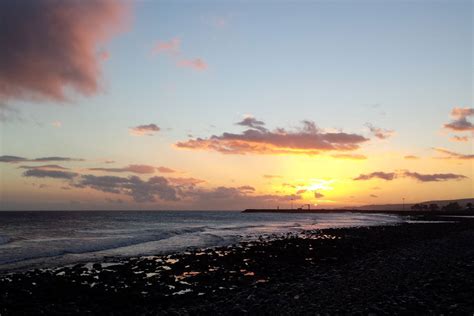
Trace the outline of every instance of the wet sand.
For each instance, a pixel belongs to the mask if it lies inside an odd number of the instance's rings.
[[[359,313],[392,314],[396,313],[471,314],[474,310],[474,219],[467,217],[429,217],[417,218],[429,221],[448,221],[452,222],[413,223],[394,226],[318,230],[280,236],[270,235],[228,247],[190,251],[178,254],[121,259],[111,258],[105,262],[31,271],[0,276],[0,315],[41,314],[183,314],[272,314]]]

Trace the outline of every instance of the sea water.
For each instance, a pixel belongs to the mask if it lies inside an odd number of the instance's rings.
[[[189,248],[201,248],[233,244],[244,238],[250,238],[264,234],[277,234],[312,229],[399,224],[403,220],[396,215],[380,214],[342,213],[320,214],[270,213],[245,213],[230,211],[29,211],[0,212],[0,271],[62,265],[80,262],[102,260],[106,257],[124,257],[159,254],[182,251]]]

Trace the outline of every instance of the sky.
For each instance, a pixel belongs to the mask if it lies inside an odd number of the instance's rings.
[[[76,1],[30,0],[23,1],[5,0],[0,5],[0,206],[0,210],[132,210],[236,210],[248,208],[298,207],[329,208],[474,197],[473,138],[473,1],[182,1],[128,1],[98,0]]]

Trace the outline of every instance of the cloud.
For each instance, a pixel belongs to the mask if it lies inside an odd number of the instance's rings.
[[[372,179],[377,178],[389,181],[393,180],[397,178],[410,178],[415,179],[421,182],[432,182],[454,180],[458,180],[467,179],[467,177],[463,175],[456,174],[450,173],[422,174],[416,172],[412,172],[405,170],[397,173],[393,172],[389,173],[383,172],[375,172],[368,174],[362,174],[352,180],[368,180]]]
[[[389,130],[376,127],[369,123],[366,123],[365,126],[367,126],[371,132],[374,136],[380,139],[386,139],[394,135],[396,133],[392,130]]]
[[[373,194],[370,194],[370,197],[374,198],[378,198],[378,196]]]
[[[318,192],[314,192],[314,197],[317,198],[323,198],[324,196],[324,194]]]
[[[152,53],[156,55],[157,54],[166,53],[170,54],[175,55],[179,54],[181,42],[179,38],[174,38],[169,41],[157,41],[155,45],[154,45],[152,49]]]
[[[32,159],[30,159],[22,157],[9,155],[2,155],[4,156],[0,156],[0,162],[9,163],[30,162],[67,162],[80,161],[84,161],[84,159],[77,158],[61,157],[44,157]]]
[[[368,141],[368,139],[360,135],[341,132],[324,132],[318,129],[312,121],[302,121],[302,128],[292,131],[288,131],[282,128],[278,128],[273,131],[263,130],[255,128],[247,129],[242,134],[224,133],[219,136],[214,135],[208,138],[198,138],[176,143],[176,147],[185,149],[215,151],[225,154],[297,154],[316,155],[323,151],[351,151],[359,148],[361,143]]]
[[[452,180],[458,180],[467,179],[467,177],[463,175],[455,174],[451,173],[433,174],[422,174],[415,172],[411,172],[407,171],[402,174],[406,177],[408,177],[413,178],[421,182],[434,182]]]
[[[61,128],[62,126],[62,122],[60,121],[54,121],[50,124],[54,127],[57,128]]]
[[[456,107],[452,109],[451,115],[454,120],[449,123],[445,124],[444,123],[444,128],[460,132],[467,131],[474,131],[474,124],[471,123],[467,118],[474,115],[474,108],[464,108]]]
[[[396,173],[390,172],[392,173],[388,173],[379,171],[380,172],[374,172],[367,174],[362,174],[352,180],[368,180],[376,178],[388,181],[390,181],[396,178]]]
[[[72,90],[83,95],[89,96],[97,93],[100,89],[99,81],[101,73],[99,47],[117,33],[122,30],[128,13],[128,6],[121,1],[107,0],[72,1],[55,1],[49,0],[23,1],[7,0],[2,2],[0,13],[0,20],[2,24],[0,31],[0,99],[32,99],[38,101],[67,101],[66,90]]]
[[[207,63],[203,60],[199,58],[195,58],[197,59],[183,59],[179,61],[178,61],[177,65],[181,67],[194,69],[199,71],[206,70],[208,67]]]
[[[167,179],[175,185],[180,186],[194,186],[198,184],[205,183],[206,181],[204,180],[190,177],[186,178],[178,177],[171,177]]]
[[[403,159],[412,160],[418,160],[419,158],[418,156],[412,155],[407,155],[403,157],[405,158]]]
[[[444,159],[454,159],[467,160],[474,159],[474,154],[462,154],[458,153],[442,148],[431,148],[434,150],[447,156],[441,158]]]
[[[368,158],[364,155],[360,154],[334,154],[330,156],[337,159],[358,160],[365,160]]]
[[[44,170],[69,170],[69,168],[66,168],[59,165],[53,164],[52,165],[48,165],[32,166],[28,166],[24,165],[17,167],[21,169],[26,169],[31,170],[29,169]]]
[[[264,127],[265,123],[262,121],[260,121],[250,116],[246,117],[241,121],[235,124],[242,126],[244,126],[259,130],[263,132],[267,131],[268,130]]]
[[[80,188],[91,188],[100,191],[109,193],[124,194],[132,197],[137,202],[151,202],[156,201],[156,198],[167,201],[179,201],[176,188],[171,185],[166,178],[154,176],[145,181],[136,176],[125,177],[107,176],[83,175],[73,185]]]
[[[152,136],[156,133],[160,131],[160,128],[155,124],[151,123],[149,124],[136,126],[129,129],[131,135],[140,136]]]
[[[147,165],[134,164],[121,168],[90,168],[87,170],[93,171],[114,172],[127,172],[139,174],[151,174],[155,172],[156,168],[153,166]]]
[[[450,140],[454,142],[465,142],[469,141],[469,140],[468,136],[461,136],[455,135],[451,137]]]
[[[284,178],[280,175],[276,175],[266,174],[262,176],[265,177],[263,178],[269,179]]]
[[[176,171],[176,170],[166,167],[162,166],[155,168],[161,173],[175,173]]]
[[[27,177],[46,178],[62,179],[71,180],[78,175],[77,173],[58,170],[36,169],[29,169],[29,170],[24,171],[23,176]]]

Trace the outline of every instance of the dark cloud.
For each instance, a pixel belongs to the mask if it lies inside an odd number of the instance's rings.
[[[41,170],[39,169],[46,170],[69,170],[69,168],[66,168],[59,165],[54,164],[52,165],[47,165],[33,166],[29,166],[23,165],[18,167],[18,168],[23,169],[32,169]]]
[[[373,194],[370,194],[370,197],[374,198],[378,198],[378,196]]]
[[[317,198],[322,198],[325,196],[323,194],[318,192],[314,192],[314,197]]]
[[[364,124],[366,125],[374,136],[380,139],[386,139],[394,135],[395,132],[393,130],[389,130],[376,127],[369,123]]]
[[[29,162],[67,162],[80,161],[84,161],[84,159],[73,158],[65,157],[45,157],[33,159],[24,158],[24,157],[15,156],[7,155],[2,155],[4,156],[0,156],[0,162],[10,163]]]
[[[241,121],[235,124],[242,126],[244,126],[259,130],[263,132],[268,130],[264,127],[265,123],[262,121],[260,121],[252,117],[246,117]]]
[[[405,170],[397,173],[393,172],[389,173],[383,172],[375,172],[368,174],[362,174],[352,180],[368,180],[372,179],[377,178],[389,181],[398,178],[410,178],[415,179],[422,182],[432,182],[454,180],[460,180],[468,178],[463,175],[456,174],[450,173],[428,174],[421,174],[417,172],[412,172]]]
[[[462,108],[456,107],[452,110],[451,115],[454,120],[453,119],[450,123],[444,124],[444,128],[460,132],[467,131],[474,131],[474,124],[466,119],[469,117],[474,115],[474,108]]]
[[[167,179],[172,183],[177,186],[193,186],[206,182],[205,180],[193,178],[174,178],[172,177]]]
[[[453,180],[458,180],[467,179],[467,177],[463,175],[455,174],[451,173],[433,174],[422,174],[415,172],[411,172],[407,171],[403,173],[404,178],[405,177],[413,178],[421,182],[435,182]]]
[[[396,173],[390,172],[392,173],[380,172],[371,172],[373,173],[366,174],[362,174],[352,180],[369,180],[374,178],[378,178],[384,180],[390,181],[396,178]]]
[[[407,155],[403,157],[405,158],[403,159],[412,160],[418,160],[419,158],[418,156],[412,155]]]
[[[442,159],[452,159],[469,160],[474,159],[474,154],[462,154],[451,151],[446,149],[440,148],[434,148],[432,149],[436,151],[445,155]]]
[[[157,197],[162,200],[169,201],[175,201],[179,200],[176,188],[170,184],[166,178],[154,176],[145,181],[136,176],[125,177],[107,176],[83,175],[73,185],[80,188],[85,188],[87,187],[104,192],[129,195],[137,202],[151,202],[155,201]]]
[[[65,91],[71,89],[81,94],[88,96],[96,93],[100,90],[98,81],[101,73],[99,46],[120,30],[123,19],[128,11],[122,1],[106,0],[71,1],[43,0],[5,0],[1,2],[0,17],[1,24],[0,33],[0,99],[24,99],[66,101]]]
[[[160,131],[160,128],[155,124],[151,123],[151,124],[144,125],[140,125],[135,127],[130,128],[130,134],[137,136],[152,136],[156,133]]]
[[[89,168],[88,170],[92,171],[113,172],[111,173],[127,172],[139,174],[150,174],[154,173],[156,169],[154,166],[146,165],[133,164],[122,168]]]
[[[58,170],[33,169],[29,169],[22,174],[26,177],[47,178],[62,179],[71,180],[77,176],[79,175],[77,173]]]
[[[278,128],[273,131],[254,129],[249,129],[240,134],[224,133],[219,136],[212,136],[208,138],[199,138],[177,143],[176,147],[188,149],[215,151],[226,154],[297,154],[316,155],[323,151],[349,151],[358,149],[361,143],[368,141],[368,139],[360,135],[341,132],[324,132],[318,129],[313,122],[303,120],[301,128],[293,131],[288,131],[282,128]]]

